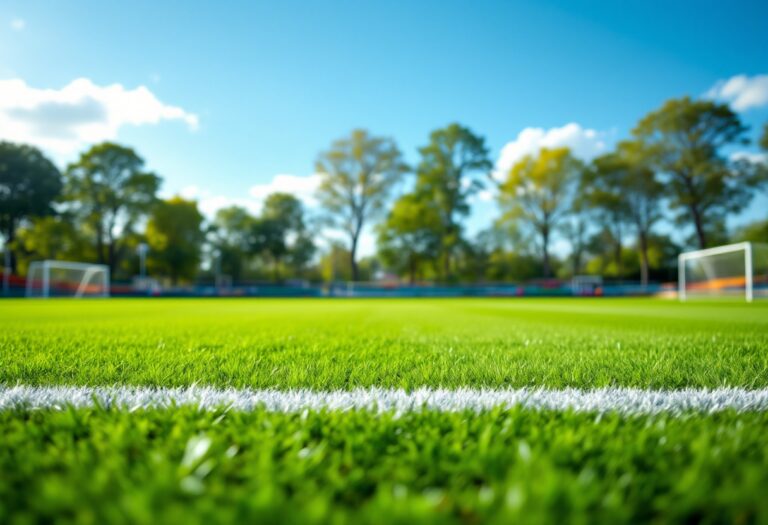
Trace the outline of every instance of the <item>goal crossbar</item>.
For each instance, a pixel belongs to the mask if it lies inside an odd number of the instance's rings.
[[[35,284],[34,280],[28,277],[33,274],[33,270],[40,269],[41,273],[42,281],[41,285],[43,297],[50,297],[50,290],[51,282],[50,275],[52,269],[59,270],[69,270],[82,271],[83,273],[73,297],[79,298],[84,296],[91,282],[95,276],[102,275],[102,289],[99,295],[105,297],[109,297],[110,283],[109,269],[108,265],[67,261],[49,260],[32,262],[29,266],[26,293],[28,297],[32,297]]]

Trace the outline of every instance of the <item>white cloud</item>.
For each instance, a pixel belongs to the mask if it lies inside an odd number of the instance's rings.
[[[255,185],[250,188],[249,193],[255,199],[262,200],[272,193],[279,192],[288,193],[293,195],[305,203],[308,207],[313,207],[317,205],[315,197],[315,193],[319,186],[321,179],[321,174],[312,174],[308,176],[301,176],[286,174],[278,174],[268,183]]]
[[[515,140],[509,142],[503,147],[496,165],[494,176],[497,180],[502,180],[513,165],[527,155],[537,154],[541,148],[548,148],[569,147],[575,156],[588,161],[606,150],[606,133],[583,127],[576,123],[570,123],[560,127],[547,129],[530,127],[521,131]]]
[[[756,152],[742,151],[735,151],[730,156],[730,160],[735,161],[747,161],[754,164],[768,164],[768,154]]]
[[[13,30],[20,31],[24,30],[26,26],[26,23],[24,19],[19,18],[15,18],[11,21],[10,26]]]
[[[251,213],[255,215],[261,212],[261,201],[246,197],[230,197],[213,193],[211,190],[192,185],[183,188],[177,193],[185,199],[197,201],[199,209],[207,218],[212,219],[218,210],[231,206],[239,206],[245,208]]]
[[[726,102],[728,102],[734,110],[739,112],[768,105],[768,74],[756,75],[751,77],[742,74],[734,76],[726,80],[720,80],[706,93],[706,97]]]
[[[163,104],[145,85],[129,90],[119,84],[100,86],[85,78],[78,78],[60,89],[43,89],[30,87],[21,79],[0,80],[0,139],[33,144],[58,154],[70,154],[82,149],[85,145],[116,138],[120,129],[127,125],[140,126],[174,120],[184,122],[190,130],[198,128],[198,116],[179,107]]]
[[[200,209],[206,217],[212,218],[216,213],[220,209],[234,205],[244,207],[253,214],[259,214],[264,201],[270,194],[278,192],[287,193],[293,195],[303,202],[308,209],[318,206],[314,194],[320,182],[320,175],[314,174],[307,176],[301,176],[286,174],[279,174],[274,176],[272,180],[266,183],[254,185],[248,190],[248,196],[242,197],[232,197],[216,194],[209,190],[194,185],[183,188],[179,193],[183,198],[196,200]]]

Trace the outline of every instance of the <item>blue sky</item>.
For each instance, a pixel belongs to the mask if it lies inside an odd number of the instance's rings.
[[[15,80],[0,102],[0,138],[37,142],[63,164],[91,141],[107,138],[133,146],[165,180],[165,194],[179,192],[199,198],[208,210],[231,202],[258,205],[259,197],[269,190],[294,186],[300,195],[310,195],[314,159],[330,142],[357,126],[395,138],[410,162],[433,128],[458,120],[486,137],[495,161],[507,145],[507,160],[540,144],[563,142],[590,157],[625,136],[641,116],[675,95],[701,96],[734,76],[746,75],[745,81],[731,89],[731,102],[740,100],[742,118],[756,130],[767,120],[768,82],[768,2],[655,2],[651,1],[493,2],[311,2],[53,2],[4,0],[0,5],[0,81]],[[55,138],[46,126],[20,128],[19,118],[46,118],[46,97],[72,102],[79,92],[101,101],[109,111],[56,112],[60,119]],[[494,212],[478,200],[471,228],[483,227]],[[77,79],[85,79],[62,95],[64,88]]]

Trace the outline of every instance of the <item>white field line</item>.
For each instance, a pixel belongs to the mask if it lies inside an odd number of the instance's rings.
[[[451,411],[481,411],[499,407],[519,406],[527,409],[544,410],[632,414],[682,413],[689,412],[712,413],[725,410],[746,411],[768,411],[768,389],[751,390],[735,388],[667,390],[647,390],[632,388],[605,388],[589,390],[573,389],[444,389],[420,388],[409,392],[398,389],[369,388],[344,391],[218,389],[201,386],[166,388],[138,386],[85,387],[63,386],[0,386],[0,411],[17,408],[38,409],[62,409],[68,406],[80,407],[103,406],[131,410],[143,408],[166,408],[183,405],[192,405],[204,410],[212,410],[224,407],[234,410],[248,411],[262,407],[272,412],[300,412],[306,410],[349,410],[360,409],[401,412],[422,410]]]

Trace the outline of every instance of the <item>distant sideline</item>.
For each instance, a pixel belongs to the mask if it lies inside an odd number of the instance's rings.
[[[611,297],[673,295],[677,286],[673,283],[651,283],[645,286],[633,281],[582,282],[574,280],[550,279],[541,279],[522,283],[501,283],[453,284],[428,283],[408,284],[389,281],[385,282],[350,282],[316,283],[305,281],[288,281],[283,283],[265,282],[247,283],[223,286],[206,283],[176,286],[163,286],[156,284],[149,286],[139,286],[135,283],[111,283],[110,296],[115,297],[326,297],[332,298],[355,297],[385,298],[430,297]],[[0,292],[0,297],[25,297],[26,278],[10,275],[8,289]],[[54,289],[51,297],[71,295],[63,284],[58,294]]]

